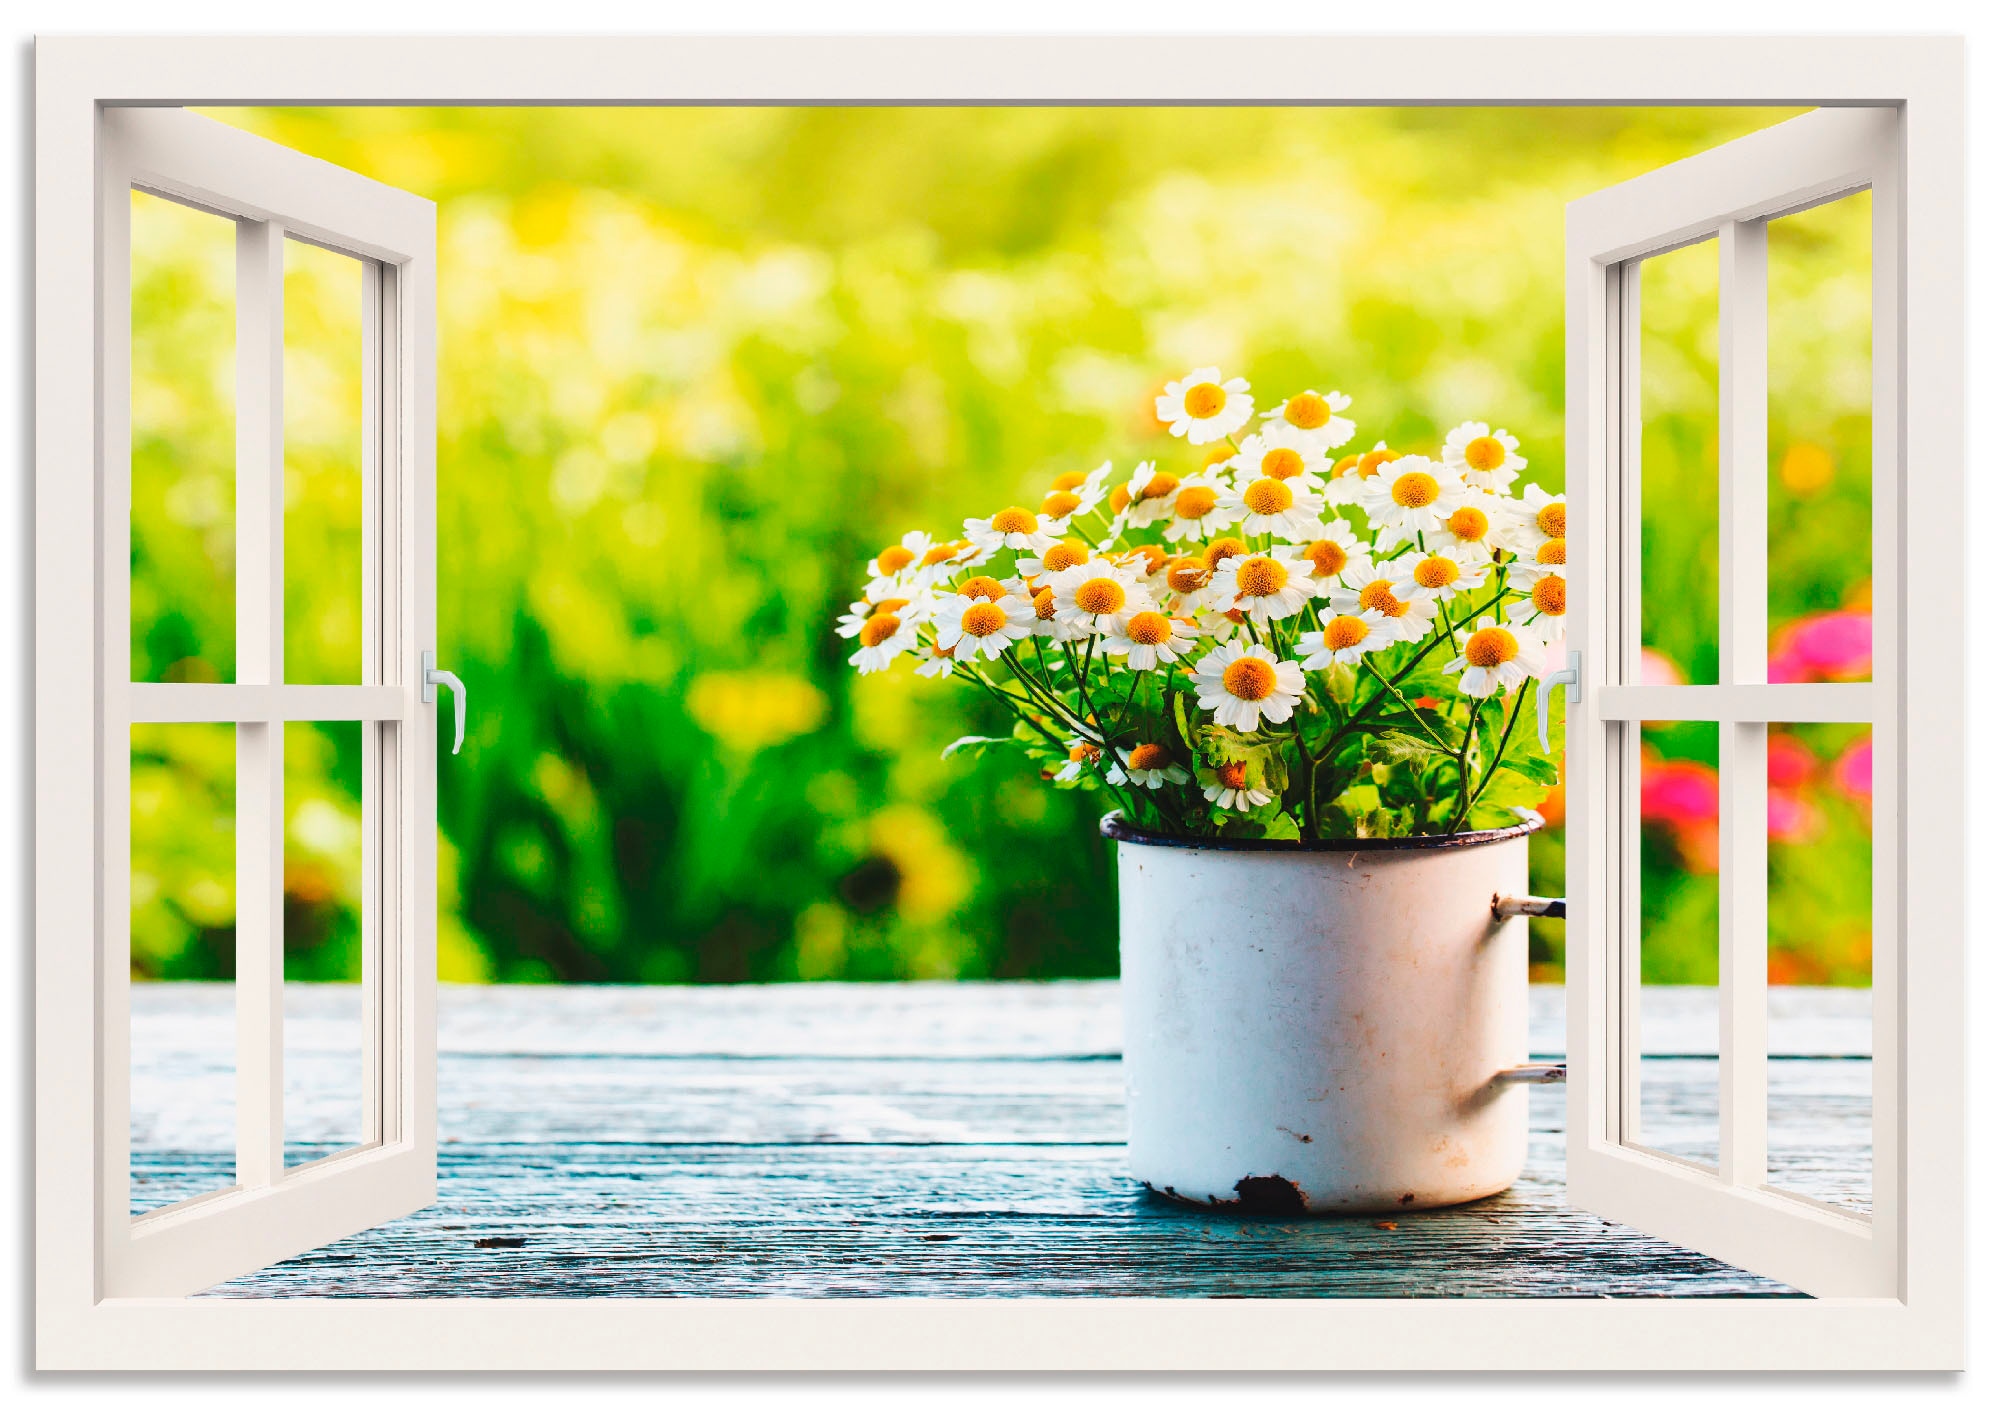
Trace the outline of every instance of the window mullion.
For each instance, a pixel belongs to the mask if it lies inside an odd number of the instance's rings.
[[[283,1175],[283,970],[284,726],[281,710],[275,708],[266,721],[237,724],[237,917],[235,942],[237,1049],[237,1183],[245,1188],[271,1185]],[[237,683],[282,686],[284,672],[283,278],[285,263],[284,230],[275,222],[245,220],[237,225]]]
[[[1723,690],[1768,680],[1767,323],[1767,225],[1761,221],[1729,221],[1719,229],[1719,680]],[[1733,720],[1718,726],[1720,863],[1719,961],[1720,1039],[1719,1174],[1730,1184],[1755,1187],[1766,1182],[1768,906],[1767,807],[1767,723]]]

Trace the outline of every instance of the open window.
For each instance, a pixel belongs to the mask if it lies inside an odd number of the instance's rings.
[[[1901,814],[1896,801],[1905,705],[1899,661],[1901,501],[1900,126],[1893,109],[1821,109],[1579,200],[1569,207],[1567,308],[1573,646],[1581,653],[1581,692],[1570,735],[1568,1178],[1576,1205],[1823,1297],[1891,1297],[1899,1292],[1900,1045],[1904,1012],[1896,977],[1902,932]],[[1775,221],[1864,191],[1872,193],[1872,474],[1873,674],[1867,682],[1773,682],[1768,653],[1767,416],[1769,412],[1769,235]],[[1858,724],[1873,730],[1872,1208],[1864,1211],[1773,1183],[1768,965],[1767,751],[1774,726]],[[1717,264],[1717,599],[1715,682],[1644,682],[1640,513],[1644,464],[1641,289],[1648,260],[1707,243]],[[1641,727],[1690,723],[1711,728],[1719,758],[1718,1062],[1713,1095],[1713,1145],[1696,1150],[1654,1135],[1643,1122],[1640,828]]]
[[[422,1207],[435,1195],[435,775],[433,716],[420,697],[420,653],[434,642],[434,210],[431,203],[181,109],[127,108],[103,111],[98,162],[100,691],[97,740],[99,874],[97,1200],[101,1295],[118,1298],[179,1296]],[[132,272],[135,199],[165,202],[234,245],[235,401],[233,576],[233,677],[219,682],[213,666],[159,677],[134,660]],[[135,1086],[156,1075],[157,1051],[134,1047],[131,1016],[134,766],[204,733],[234,757],[234,1112],[210,1131],[234,1144],[207,1171],[136,1199],[128,1169]],[[358,1024],[358,1115],[330,1147],[286,1146],[286,733],[311,723],[354,729],[359,773],[359,1010],[341,1013]],[[340,683],[287,678],[286,264],[300,253],[343,262],[363,360],[358,506],[358,581],[332,587],[354,591],[356,677]],[[189,820],[140,810],[169,834]]]

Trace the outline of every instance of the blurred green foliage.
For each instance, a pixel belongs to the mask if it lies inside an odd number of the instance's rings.
[[[1221,363],[1269,395],[1332,385],[1353,395],[1364,441],[1431,450],[1450,424],[1486,418],[1520,435],[1533,482],[1563,486],[1563,202],[1788,115],[1775,109],[430,109],[218,110],[214,115],[439,202],[439,647],[472,694],[466,751],[440,767],[441,972],[447,979],[644,981],[1106,975],[1117,967],[1112,873],[1086,801],[996,761],[939,760],[945,742],[998,724],[965,697],[899,671],[856,679],[831,628],[872,554],[909,527],[943,528],[1039,489],[1056,473],[1159,449],[1150,396],[1191,365]],[[233,678],[232,253],[224,222],[171,208],[134,221],[134,671],[141,679]],[[314,249],[287,264],[287,669],[294,680],[358,676],[359,267]],[[134,741],[135,972],[153,977],[226,973],[233,899],[228,738],[182,727]],[[1836,604],[1857,588],[1852,525],[1866,521],[1866,394],[1812,361],[1781,373],[1773,359],[1773,448],[1808,440],[1833,466],[1807,500],[1774,496],[1773,619]],[[298,728],[288,743],[287,909],[295,975],[352,975],[359,737]],[[1662,559],[1710,584],[1682,577],[1651,644],[1691,673],[1713,647],[1713,520],[1679,506],[1713,498],[1713,373],[1675,374],[1661,429],[1678,447],[1656,480],[1648,427],[1648,533],[1679,532]],[[1781,287],[1798,295],[1805,331],[1855,309],[1828,281],[1866,256],[1848,222],[1774,248],[1774,348]],[[1713,364],[1713,317],[1663,323],[1660,366]],[[1701,941],[1700,923],[1666,914],[1647,938],[1648,957]],[[1560,831],[1537,843],[1536,888],[1561,891]],[[1536,924],[1538,973],[1559,976],[1561,925]],[[186,823],[140,831],[139,796]],[[1801,885],[1841,856],[1814,845]]]

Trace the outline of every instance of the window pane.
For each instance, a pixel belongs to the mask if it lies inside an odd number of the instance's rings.
[[[1642,680],[1651,683],[1715,683],[1718,657],[1718,255],[1714,240],[1646,259],[1641,266],[1640,326],[1641,494],[1641,604]]]
[[[235,678],[235,226],[232,221],[136,191],[131,196],[131,453],[132,487],[131,677],[140,682],[222,682]]]
[[[235,728],[227,724],[144,724],[131,728],[131,943],[131,1210],[136,1214],[235,1184],[234,948],[236,912],[235,805]]]
[[[1770,678],[1774,683],[1871,678],[1872,530],[1872,377],[1871,196],[1864,192],[1771,222],[1769,229],[1769,546]]]
[[[360,683],[362,679],[364,265],[355,259],[288,239],[285,246],[284,423],[286,493],[285,536],[285,679],[295,683]]]
[[[1639,1044],[1640,1124],[1636,1137],[1628,1123],[1625,1140],[1713,1167],[1717,1163],[1719,1140],[1719,1031],[1718,726],[1713,723],[1647,724],[1642,731]]]
[[[362,722],[286,725],[285,955],[285,1159],[288,1166],[312,1160],[364,1141],[363,1106],[365,1027],[363,1007],[363,831],[361,789]]]
[[[1864,725],[1790,725],[1771,729],[1769,824],[1769,1180],[1772,1185],[1861,1211],[1872,1206],[1872,865],[1872,730]]]

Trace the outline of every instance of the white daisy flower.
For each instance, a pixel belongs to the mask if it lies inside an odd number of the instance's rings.
[[[1363,481],[1357,500],[1377,530],[1378,547],[1439,532],[1444,521],[1463,499],[1465,491],[1455,472],[1421,455],[1407,455],[1381,466],[1378,472]]]
[[[1388,628],[1388,620],[1380,611],[1369,609],[1356,614],[1329,614],[1319,632],[1303,634],[1295,646],[1305,670],[1317,672],[1337,664],[1355,664],[1364,655],[1401,642],[1399,636]]]
[[[1534,581],[1527,598],[1515,602],[1507,607],[1508,620],[1516,632],[1524,638],[1544,647],[1560,641],[1564,637],[1566,620],[1566,578],[1558,574],[1542,575]]]
[[[1265,424],[1286,426],[1312,439],[1320,448],[1329,450],[1341,447],[1351,439],[1356,429],[1354,422],[1338,414],[1350,406],[1351,398],[1336,391],[1321,393],[1305,390],[1264,414]]]
[[[906,619],[893,612],[876,612],[863,623],[856,635],[860,647],[848,660],[863,675],[887,669],[897,656],[916,646],[918,641],[918,621]]]
[[[1159,610],[1144,610],[1127,615],[1105,638],[1104,648],[1109,653],[1123,656],[1128,667],[1140,671],[1149,671],[1161,663],[1171,663],[1194,648],[1199,636],[1191,622],[1169,616]]]
[[[1435,620],[1438,608],[1433,600],[1414,600],[1398,594],[1395,581],[1380,576],[1355,588],[1337,587],[1327,592],[1328,609],[1339,613],[1360,614],[1373,609],[1384,617],[1383,627],[1401,642],[1419,641],[1428,634]]]
[[[948,677],[958,662],[952,650],[932,645],[927,648],[927,658],[915,668],[915,674],[924,677]]]
[[[1117,515],[1110,536],[1115,539],[1126,525],[1142,527],[1165,519],[1172,515],[1172,496],[1181,485],[1178,476],[1158,469],[1153,461],[1141,461],[1123,488],[1125,503],[1119,504],[1120,493],[1114,491],[1111,501]]]
[[[1532,548],[1531,552],[1520,557],[1514,564],[1536,575],[1566,576],[1566,538],[1556,537],[1542,540]]]
[[[1090,632],[1080,621],[1068,621],[1058,618],[1055,603],[1055,592],[1050,585],[1009,582],[1010,590],[1026,599],[1034,611],[1031,633],[1035,636],[1065,643],[1085,639]]]
[[[1003,593],[999,598],[972,597],[960,609],[943,609],[936,621],[936,646],[950,651],[964,663],[978,658],[997,659],[1018,640],[1029,636],[1035,616],[1033,607],[1018,596]]]
[[[977,550],[969,540],[960,539],[952,542],[935,543],[923,552],[907,569],[906,574],[911,583],[920,588],[932,587],[942,583],[964,566],[977,554]]]
[[[865,599],[852,603],[847,613],[837,618],[836,633],[841,638],[851,638],[859,634],[866,623],[876,612],[875,603]]]
[[[1222,481],[1204,474],[1192,477],[1182,483],[1165,501],[1169,504],[1167,525],[1163,534],[1167,541],[1194,541],[1210,536],[1228,526],[1241,512],[1240,506],[1231,508],[1229,491]]]
[[[1231,555],[1217,565],[1207,595],[1208,608],[1225,611],[1240,610],[1251,620],[1259,623],[1288,617],[1302,610],[1315,593],[1308,565],[1289,553],[1273,553]]]
[[[1116,631],[1131,614],[1156,608],[1151,594],[1131,568],[1100,558],[1094,558],[1084,564],[1051,574],[1042,584],[1052,589],[1056,620],[1079,627],[1092,634],[1108,635]]]
[[[1524,488],[1518,511],[1520,518],[1516,549],[1525,557],[1532,556],[1535,547],[1548,540],[1566,538],[1566,494],[1550,495],[1538,485],[1530,484]]]
[[[1317,491],[1331,467],[1327,447],[1309,432],[1299,430],[1283,422],[1267,420],[1258,432],[1245,438],[1238,453],[1225,463],[1241,484],[1260,478],[1272,478],[1290,482],[1296,487],[1302,479]]]
[[[1381,566],[1382,575],[1394,584],[1395,592],[1402,599],[1432,601],[1444,599],[1463,591],[1476,582],[1479,576],[1468,571],[1456,554],[1450,551],[1411,552]]]
[[[1268,804],[1271,798],[1266,792],[1247,786],[1248,763],[1240,761],[1224,763],[1216,768],[1217,782],[1204,787],[1203,794],[1208,801],[1226,810],[1248,811]]]
[[[983,562],[1003,548],[1042,554],[1055,542],[1047,519],[1022,507],[1007,507],[988,518],[968,518],[964,520],[965,533]]]
[[[1103,748],[1092,740],[1073,734],[1069,740],[1068,761],[1053,775],[1056,781],[1072,781],[1097,776],[1096,766],[1103,756]],[[1112,786],[1125,783],[1125,774],[1115,761],[1106,766],[1104,777]]]
[[[1201,556],[1184,556],[1171,559],[1163,570],[1162,577],[1166,592],[1166,603],[1177,609],[1198,607],[1212,578],[1212,572]]]
[[[1145,742],[1119,752],[1125,775],[1133,784],[1156,790],[1167,784],[1180,785],[1189,781],[1189,772],[1172,760],[1172,755],[1163,744]]]
[[[1071,538],[1054,542],[1038,559],[1020,561],[1016,566],[1022,581],[1032,583],[1045,576],[1082,564],[1091,558],[1091,549]]]
[[[1336,517],[1322,524],[1316,536],[1298,546],[1298,555],[1308,564],[1315,592],[1322,595],[1342,585],[1357,587],[1376,577],[1378,573],[1368,547],[1359,541],[1352,527],[1342,518]]]
[[[1240,377],[1223,380],[1218,367],[1197,368],[1182,379],[1168,383],[1156,400],[1156,416],[1169,426],[1170,433],[1195,445],[1210,443],[1232,435],[1250,419],[1255,410],[1248,382]]]
[[[1469,485],[1488,492],[1504,492],[1527,466],[1527,460],[1518,454],[1519,440],[1504,429],[1493,429],[1483,422],[1466,421],[1457,426],[1446,436],[1440,456],[1443,463],[1458,472]]]
[[[1240,528],[1246,535],[1269,535],[1288,542],[1305,542],[1319,537],[1323,525],[1320,520],[1320,500],[1302,476],[1291,480],[1263,477],[1224,491],[1219,507],[1230,514],[1230,521],[1240,520]]]
[[[1060,534],[1069,530],[1075,518],[1093,513],[1104,502],[1108,491],[1106,485],[1113,466],[1107,461],[1089,474],[1070,472],[1058,476],[1045,497],[1040,512],[1050,522],[1049,531]]]
[[[1321,494],[1329,504],[1345,505],[1357,503],[1365,483],[1379,472],[1382,466],[1401,456],[1389,449],[1384,441],[1380,441],[1371,449],[1344,457],[1333,465],[1329,482]]]
[[[1496,692],[1506,693],[1534,676],[1530,656],[1523,653],[1520,638],[1513,629],[1497,624],[1493,616],[1480,618],[1472,629],[1457,631],[1461,652],[1442,670],[1447,675],[1463,671],[1459,690],[1470,697],[1487,698]]]
[[[1087,502],[1102,501],[1108,489],[1108,483],[1113,470],[1113,463],[1107,460],[1096,469],[1087,474],[1077,471],[1067,471],[1057,476],[1050,485],[1051,491],[1063,491],[1076,493]]]
[[[884,549],[867,564],[868,575],[875,579],[897,577],[928,553],[934,544],[929,534],[921,531],[912,531],[905,534],[898,544]]]
[[[1468,566],[1491,561],[1496,551],[1513,551],[1520,514],[1518,501],[1505,496],[1487,493],[1470,493],[1452,510],[1443,522],[1443,531],[1427,539],[1427,545],[1435,552],[1449,552]]]
[[[1307,686],[1304,674],[1297,662],[1280,660],[1261,644],[1246,645],[1234,639],[1209,652],[1194,668],[1198,706],[1215,714],[1218,723],[1245,733],[1255,732],[1264,719],[1278,725],[1289,720]]]

